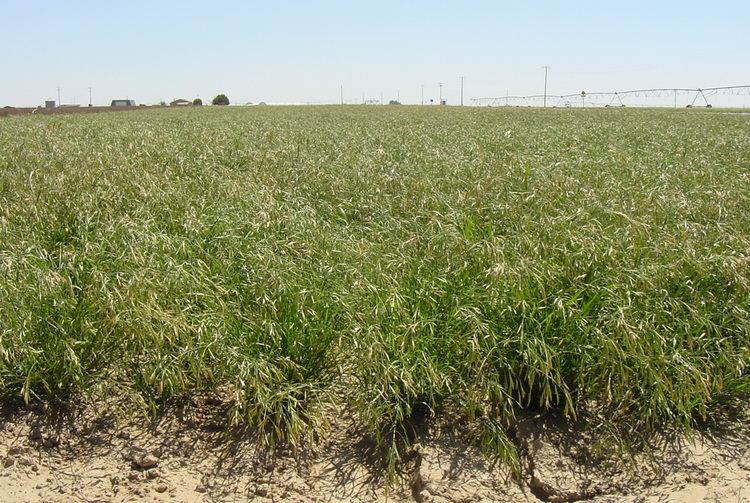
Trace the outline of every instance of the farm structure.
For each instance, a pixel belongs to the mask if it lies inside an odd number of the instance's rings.
[[[111,101],[111,106],[114,107],[132,107],[136,106],[135,100],[127,99],[115,99]]]

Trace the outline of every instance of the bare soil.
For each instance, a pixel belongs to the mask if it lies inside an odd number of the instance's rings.
[[[249,431],[226,431],[222,404],[208,400],[164,411],[151,422],[140,418],[124,420],[113,405],[103,405],[65,414],[51,412],[42,406],[6,412],[0,424],[0,502],[141,501],[229,502],[233,501],[356,502],[390,501],[447,503],[494,502],[750,502],[750,428],[747,419],[734,419],[725,430],[710,436],[704,433],[691,439],[665,436],[655,440],[652,449],[627,456],[597,446],[597,442],[568,423],[544,415],[520,418],[514,432],[522,455],[521,476],[513,477],[505,468],[491,464],[457,432],[462,428],[444,420],[425,425],[413,448],[404,455],[399,479],[389,487],[380,454],[344,414],[332,424],[330,436],[311,451],[269,450],[259,447],[256,437]]]
[[[140,110],[146,110],[160,108],[171,108],[167,106],[153,105],[147,106],[116,107],[106,106],[102,106],[90,107],[86,106],[74,107],[66,107],[64,106],[52,108],[34,107],[20,107],[0,108],[0,117],[19,115],[46,115],[69,114],[91,113],[102,112],[116,112]],[[181,107],[170,107],[173,109]]]

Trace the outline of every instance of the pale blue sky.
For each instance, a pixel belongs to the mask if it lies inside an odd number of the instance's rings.
[[[465,98],[543,92],[543,65],[550,65],[549,93],[652,87],[701,87],[750,83],[750,1],[699,2],[685,1],[558,2],[442,1],[209,1],[68,1],[0,0],[0,105],[35,105],[56,97],[59,85],[64,102],[88,103],[88,86],[93,87],[94,104],[104,104],[116,97],[129,97],[141,103],[200,96],[205,100],[222,91],[234,102],[338,102],[342,83],[347,102],[361,101],[362,93],[372,99],[400,97],[406,103],[420,102],[420,85],[425,84],[425,97],[437,100],[438,82],[445,82],[444,94],[451,104],[458,102],[459,75],[466,75]]]

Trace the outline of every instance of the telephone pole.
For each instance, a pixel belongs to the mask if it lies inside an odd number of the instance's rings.
[[[89,92],[89,107],[93,106],[92,105],[92,88],[90,87],[88,88]]]
[[[547,87],[548,71],[550,67],[546,65],[541,68],[543,68],[545,72],[544,85],[544,108],[546,108],[547,96]]]
[[[442,96],[442,89],[444,84],[443,82],[439,82],[439,104],[441,107],[443,103]]]
[[[57,105],[60,106],[61,102],[61,89],[59,86],[57,89],[58,101]]]
[[[460,84],[461,82],[460,89],[460,104],[463,108],[464,104],[464,76],[461,76],[460,79]]]
[[[344,98],[343,85],[341,85],[340,88],[340,104],[343,105],[344,105]]]

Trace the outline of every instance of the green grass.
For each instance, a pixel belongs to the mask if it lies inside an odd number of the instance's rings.
[[[116,394],[153,407],[174,398],[215,392],[233,401],[228,421],[258,427],[265,441],[311,442],[324,433],[332,411],[344,406],[383,446],[402,446],[413,420],[432,414],[456,414],[466,419],[480,444],[513,465],[516,453],[505,433],[520,408],[551,410],[591,420],[592,427],[627,424],[645,433],[668,424],[691,428],[727,401],[746,396],[750,358],[750,127],[747,117],[671,110],[502,110],[417,107],[270,107],[249,109],[200,109],[77,116],[17,117],[0,120],[0,394],[3,400],[63,400]]]

